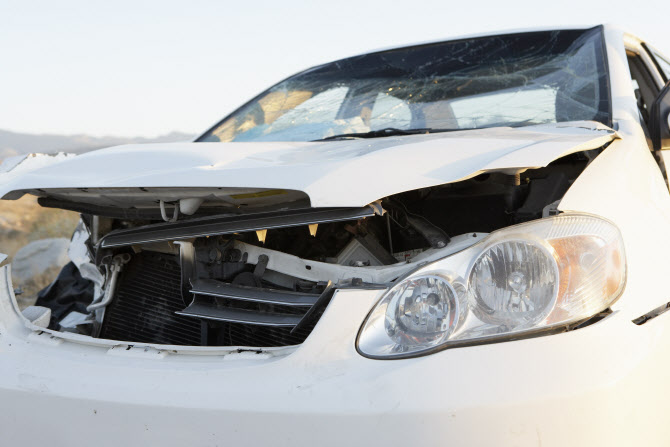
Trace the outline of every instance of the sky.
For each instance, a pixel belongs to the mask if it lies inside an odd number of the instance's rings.
[[[457,2],[453,0],[373,1],[220,0],[152,1],[0,0],[0,129],[30,133],[78,134],[152,137],[174,131],[198,134],[255,95],[291,74],[314,65],[375,49],[489,31],[535,27],[615,23],[652,43],[660,51],[670,56],[670,5],[663,0],[617,1],[562,0],[558,2],[487,0]]]

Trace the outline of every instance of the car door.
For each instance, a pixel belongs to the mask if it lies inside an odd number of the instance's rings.
[[[670,107],[670,64],[669,59],[649,45],[643,44],[665,84],[655,101],[652,107],[651,126],[653,144],[660,154],[660,158],[665,166],[669,166],[670,160],[670,115],[667,114]]]
[[[626,42],[626,51],[633,88],[637,101],[641,124],[646,134],[649,146],[653,150],[653,140],[650,129],[653,124],[652,112],[653,106],[659,94],[670,77],[670,66],[667,62],[667,58],[663,58],[657,51],[651,51],[649,46],[633,38],[628,38]],[[668,177],[665,166],[670,166],[670,150],[653,151],[667,182]]]

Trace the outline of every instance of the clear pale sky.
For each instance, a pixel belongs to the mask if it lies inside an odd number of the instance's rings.
[[[154,136],[172,131],[198,133],[265,88],[291,74],[310,66],[377,48],[492,30],[613,22],[648,40],[666,55],[670,54],[670,4],[663,0],[615,1],[562,0],[558,2],[489,0],[385,1],[346,0],[324,1],[210,1],[72,0],[30,1],[0,0],[0,129],[34,133],[43,133],[133,136]]]

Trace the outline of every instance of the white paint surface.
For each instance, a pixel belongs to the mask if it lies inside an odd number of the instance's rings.
[[[242,187],[298,190],[307,193],[313,207],[343,206],[362,206],[389,195],[415,189],[458,181],[486,171],[503,171],[512,173],[523,168],[542,167],[554,160],[570,153],[599,147],[617,137],[614,131],[596,122],[575,122],[530,126],[522,128],[495,128],[409,136],[319,142],[271,143],[177,143],[130,145],[100,150],[56,162],[40,169],[23,171],[22,175],[0,174],[0,198],[14,191],[61,189],[140,187]]]
[[[380,361],[363,358],[355,351],[355,337],[363,320],[380,295],[379,291],[338,291],[310,337],[298,348],[268,350],[259,356],[222,349],[164,347],[93,339],[73,334],[54,335],[32,326],[19,314],[6,266],[0,272],[0,431],[6,445],[91,445],[102,446],[173,445],[373,446],[377,445],[586,446],[668,445],[670,402],[667,372],[670,367],[670,318],[667,313],[638,327],[630,321],[668,300],[666,253],[670,252],[670,195],[646,143],[637,116],[620,35],[609,30],[607,51],[612,74],[614,115],[619,137],[587,167],[560,203],[560,209],[595,213],[610,219],[621,229],[626,247],[628,274],[627,287],[608,318],[572,332],[510,342],[449,350],[410,360]],[[416,151],[417,157],[449,153],[451,177],[493,166],[545,163],[581,144],[594,144],[597,131],[612,139],[612,133],[583,129],[583,134],[563,136],[552,143],[528,139],[530,146],[520,147],[520,134],[499,131],[495,139],[465,133],[451,149],[441,137],[404,137],[416,143],[401,146]],[[287,153],[309,154],[310,145],[290,145],[285,151],[267,149],[228,155],[221,169],[211,168],[225,180],[245,177],[234,172],[254,167],[258,181],[271,165],[280,173]],[[91,182],[96,176],[80,170],[91,160],[115,161],[120,148],[65,162],[40,176],[27,175],[15,184],[78,182],[63,175],[58,166]],[[154,173],[146,160],[166,151],[184,163],[190,159],[176,148],[144,151],[139,160],[148,171],[132,171],[142,181],[167,175],[182,179],[181,166],[156,160]],[[450,176],[439,176],[425,168],[418,174],[375,155],[400,153],[393,145],[361,155],[385,168],[408,171],[409,185]],[[317,204],[335,196],[332,178],[329,188],[318,189],[311,181],[304,186]],[[334,151],[330,163],[316,144],[315,157],[339,169],[347,166],[347,157]],[[372,162],[359,190],[385,178]],[[112,169],[105,182],[129,184],[136,180]],[[211,161],[205,153],[195,151],[190,166]],[[347,148],[363,150],[370,142],[364,141]],[[341,195],[351,201],[351,188],[344,187]],[[480,154],[476,162],[466,155]]]

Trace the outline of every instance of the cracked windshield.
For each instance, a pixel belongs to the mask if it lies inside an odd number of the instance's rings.
[[[350,136],[379,136],[417,132],[461,130],[503,126],[517,126],[580,120],[592,120],[610,124],[609,99],[601,30],[594,30],[537,32],[488,37],[417,46],[353,57],[316,67],[293,76],[273,87],[239,109],[202,136],[198,141],[230,142],[261,141],[307,141]]]

